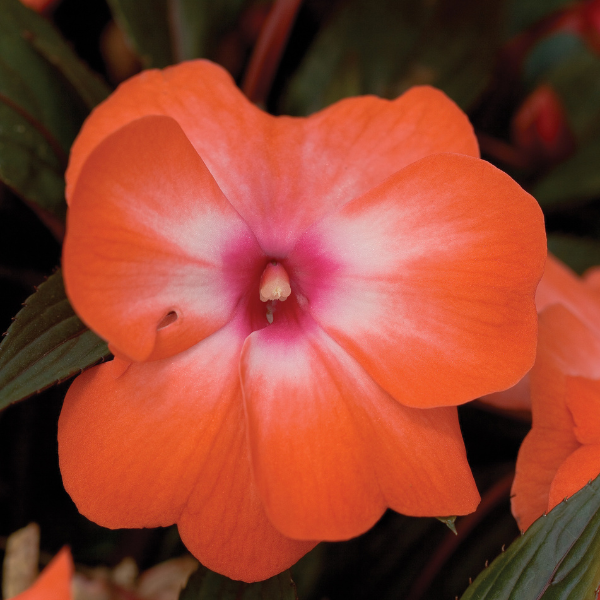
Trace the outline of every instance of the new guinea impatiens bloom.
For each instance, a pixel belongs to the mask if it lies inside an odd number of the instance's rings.
[[[192,61],[161,71],[147,71],[125,83],[90,115],[73,147],[66,180],[69,209],[63,263],[67,293],[80,317],[109,343],[116,359],[80,374],[67,393],[59,424],[59,455],[64,484],[82,514],[111,528],[177,525],[185,544],[204,565],[237,580],[261,580],[284,570],[321,540],[344,540],[368,530],[388,507],[411,516],[463,515],[474,510],[480,500],[466,458],[455,406],[517,382],[534,362],[537,324],[534,296],[546,256],[543,217],[536,202],[505,174],[478,158],[477,143],[467,118],[442,92],[418,86],[392,102],[368,96],[343,100],[308,118],[272,117],[248,102],[222,68],[205,61]]]

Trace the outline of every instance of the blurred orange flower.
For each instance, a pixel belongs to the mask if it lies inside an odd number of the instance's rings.
[[[74,568],[70,550],[65,546],[52,560],[29,589],[14,597],[13,600],[71,600],[73,596],[72,592],[71,583]]]
[[[147,71],[127,82],[93,112],[73,147],[67,178],[69,213],[63,261],[67,293],[82,319],[109,343],[117,358],[81,374],[69,389],[59,423],[59,455],[64,484],[82,513],[102,525],[115,528],[178,525],[184,544],[208,567],[235,579],[260,580],[285,569],[321,540],[344,540],[370,529],[388,507],[406,514],[438,516],[472,512],[480,500],[467,463],[455,406],[517,382],[534,362],[537,322],[534,295],[546,255],[542,214],[536,202],[506,175],[478,158],[477,143],[465,115],[442,93],[428,87],[414,88],[393,102],[372,97],[348,98],[308,118],[271,117],[248,102],[221,67],[199,60],[161,71]]]

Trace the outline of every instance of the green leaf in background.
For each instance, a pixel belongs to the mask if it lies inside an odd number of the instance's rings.
[[[213,572],[201,565],[197,571],[191,575],[186,586],[179,595],[179,600],[299,600],[289,570],[267,580],[250,584],[238,581],[234,581],[226,577]]]
[[[0,130],[0,179],[26,200],[47,211],[60,220],[64,219],[66,208],[64,200],[64,174],[70,147],[91,107],[106,96],[108,90],[77,58],[63,39],[43,17],[22,5],[19,0],[0,0]]]
[[[430,84],[442,89],[463,108],[469,107],[483,90],[491,73],[496,52],[499,48],[502,0],[493,0],[485,3],[478,0],[441,0],[437,2],[414,2],[410,0],[349,0],[334,16],[328,25],[323,28],[290,83],[284,103],[284,112],[299,115],[310,114],[343,97],[370,93],[389,98],[395,97],[413,85]]]
[[[580,274],[592,266],[600,265],[600,241],[589,238],[578,237],[573,235],[559,234],[548,234],[548,250],[568,265],[575,271]]]
[[[11,403],[22,399],[70,377],[110,356],[106,343],[87,328],[74,313],[66,297],[61,272],[58,271],[44,282],[34,294],[27,299],[0,345],[0,410]]]
[[[179,60],[185,60],[202,57],[214,58],[218,40],[233,26],[244,7],[250,3],[246,0],[178,0],[172,3],[177,29],[174,36],[175,53]]]
[[[115,19],[123,29],[141,58],[145,67],[161,68],[180,61],[202,57],[213,58],[216,42],[235,22],[243,7],[248,4],[248,0],[150,0],[143,2],[136,0],[108,0]]]
[[[525,75],[530,74],[530,88],[543,83],[550,84],[560,97],[566,112],[569,125],[578,143],[576,153],[555,167],[535,184],[531,191],[545,209],[555,209],[570,205],[583,204],[600,196],[600,56],[593,53],[574,35],[562,33],[548,37],[533,48],[525,64]]]
[[[142,3],[137,0],[108,0],[113,16],[132,44],[136,52],[140,57],[145,67],[162,68],[175,62],[171,46],[169,4],[168,0],[146,0]]]
[[[564,162],[555,167],[537,183],[530,191],[544,209],[552,209],[570,205],[582,204],[600,196],[600,136],[592,140],[576,151],[576,153]]]
[[[539,82],[549,83],[557,92],[565,107],[569,123],[578,141],[584,144],[592,138],[600,136],[600,56],[593,53],[581,43],[567,52],[561,47],[551,69],[547,70]],[[560,41],[572,36],[563,34],[547,38],[547,43],[557,39],[560,47]]]
[[[600,476],[567,501],[561,503],[546,516],[539,518],[533,525],[487,568],[477,578],[460,600],[597,600],[596,590],[600,582]]]
[[[507,4],[505,12],[505,29],[507,37],[511,37],[520,33],[525,29],[533,25],[545,17],[558,10],[568,5],[573,3],[572,0],[511,0]]]
[[[574,56],[585,50],[585,44],[581,37],[573,33],[561,31],[543,38],[531,48],[524,61],[523,68],[523,78],[527,86],[532,89],[552,70],[567,58]]]

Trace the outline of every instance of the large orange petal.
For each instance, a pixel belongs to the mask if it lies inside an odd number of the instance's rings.
[[[183,541],[203,564],[232,578],[252,581],[267,578],[289,567],[314,546],[316,542],[300,542],[286,538],[273,527],[266,517],[252,478],[238,365],[243,339],[248,332],[241,318],[174,359],[128,365],[118,359],[86,372],[75,380],[67,395],[59,423],[59,456],[64,485],[82,513],[97,523],[111,528],[163,526],[178,522]]]
[[[175,358],[145,363],[128,364],[118,359],[86,371],[75,380],[66,396],[58,426],[59,460],[64,485],[83,515],[102,525],[110,528],[166,526],[177,522],[203,469],[213,458],[213,446],[228,418],[243,431],[244,423],[237,411],[231,412],[236,402],[242,403],[238,371],[239,357],[244,337],[236,323],[232,323]]]
[[[548,510],[552,509],[564,499],[570,497],[582,488],[590,481],[596,478],[600,473],[600,444],[584,445],[573,452],[560,466],[555,476],[551,486],[548,501]]]
[[[484,161],[465,156],[445,154],[431,156],[412,164],[388,179],[385,183],[317,223],[301,239],[290,258],[290,270],[301,294],[308,298],[310,312],[324,329],[364,366],[374,380],[404,405],[419,407],[456,405],[513,385],[530,369],[535,357],[537,322],[534,295],[545,262],[546,246],[542,214],[537,203],[506,175]]]
[[[157,359],[185,350],[222,326],[230,317],[240,298],[260,275],[263,260],[255,238],[226,199],[176,121],[168,117],[152,116],[133,121],[108,137],[92,152],[82,170],[71,201],[63,259],[66,289],[75,309],[88,326],[111,343],[118,353],[136,360]],[[164,328],[161,324],[167,315],[176,320]]]
[[[370,451],[371,461],[375,468],[381,490],[389,507],[403,514],[417,516],[463,515],[474,511],[481,500],[467,461],[456,407],[447,407],[424,409],[416,409],[403,406],[371,382],[369,377],[358,364],[345,355],[347,369],[353,368],[352,376],[347,379],[346,394],[351,395],[357,381],[369,392],[358,399],[354,391],[354,416],[361,425],[361,433]]]
[[[565,306],[593,331],[600,336],[600,299],[594,285],[594,276],[591,272],[588,280],[583,280],[564,264],[549,253],[544,274],[541,280],[536,293],[536,304],[539,312],[553,304],[559,303]]]
[[[349,356],[307,316],[290,308],[289,300],[275,313],[273,325],[254,333],[246,340],[241,361],[242,384],[249,424],[249,434],[256,480],[269,517],[278,529],[291,537],[302,539],[346,539],[365,531],[378,519],[387,506],[411,515],[462,514],[474,510],[480,500],[467,463],[455,409],[418,410],[402,407],[378,387],[356,362]]]
[[[252,228],[266,253],[279,258],[290,250],[298,236],[312,223],[324,214],[377,184],[402,167],[424,156],[439,152],[455,152],[478,156],[477,142],[466,116],[442,93],[429,87],[415,88],[394,101],[368,97],[344,100],[306,119],[269,116],[250,104],[223,69],[206,61],[192,61],[161,71],[147,71],[121,85],[115,93],[91,114],[73,147],[67,178],[67,197],[71,196],[85,158],[106,136],[134,119],[151,114],[169,115],[177,120],[228,198]]]
[[[277,118],[272,133],[266,141],[270,148],[271,189],[262,193],[265,203],[252,203],[249,198],[223,189],[251,225],[262,245],[269,238],[268,247],[273,248],[276,255],[290,250],[301,233],[324,215],[366,192],[400,169],[417,160],[434,153],[453,152],[479,157],[478,145],[470,124],[462,111],[441,92],[429,87],[415,87],[393,101],[368,96],[343,100],[306,119]]]
[[[566,382],[566,403],[573,417],[575,425],[574,433],[581,444],[600,444],[600,381],[579,377],[567,377]]]
[[[316,542],[293,540],[282,535],[268,519],[253,476],[248,448],[246,428],[239,425],[245,421],[243,404],[240,398],[221,398],[223,412],[227,411],[228,417],[222,422],[219,435],[215,437],[199,478],[178,521],[180,535],[187,548],[206,566],[233,579],[250,582],[268,578],[288,568],[307,552],[315,546]]]

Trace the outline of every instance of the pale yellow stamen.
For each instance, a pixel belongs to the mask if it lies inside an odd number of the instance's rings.
[[[279,263],[273,261],[267,265],[261,277],[260,284],[260,301],[265,302],[276,300],[284,301],[291,295],[291,289],[288,275],[283,266]]]

